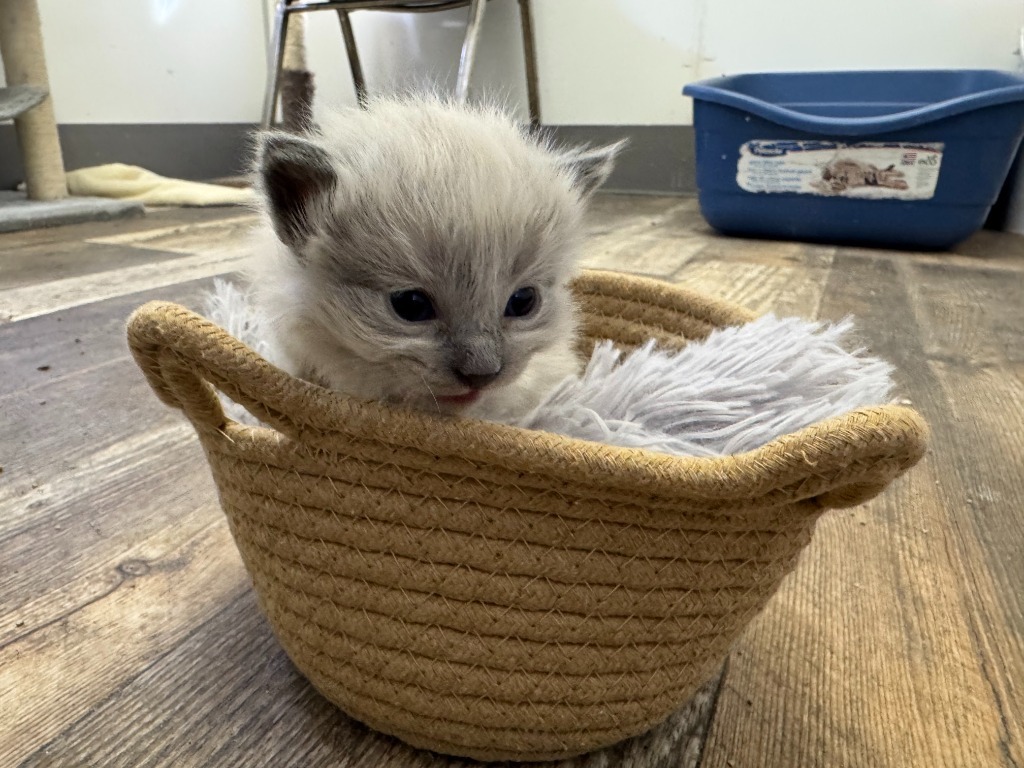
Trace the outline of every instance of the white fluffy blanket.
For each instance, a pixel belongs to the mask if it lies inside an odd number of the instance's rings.
[[[715,331],[704,340],[674,352],[657,349],[652,342],[624,356],[607,341],[597,346],[582,376],[566,379],[530,414],[515,425],[614,445],[636,447],[682,456],[708,456],[734,454],[753,449],[777,437],[860,407],[890,403],[893,394],[892,366],[857,349],[847,350],[853,326],[851,318],[834,325],[766,315],[749,324]],[[243,293],[231,283],[218,280],[205,308],[208,317],[271,361],[274,356],[260,330],[260,319],[253,315]],[[231,403],[231,416],[251,423],[253,418]]]

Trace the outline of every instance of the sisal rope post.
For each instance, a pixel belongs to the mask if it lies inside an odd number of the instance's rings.
[[[39,13],[36,0],[3,0],[0,4],[0,47],[8,86],[29,85],[45,88],[48,94],[41,103],[15,119],[16,130],[24,164],[28,197],[33,200],[58,200],[68,196],[64,166],[47,74]]]
[[[305,17],[301,14],[295,14],[290,21],[286,37],[283,58],[283,69],[299,71],[306,69],[305,28]]]
[[[290,20],[285,41],[281,78],[281,104],[283,128],[288,131],[298,133],[309,131],[313,126],[312,104],[315,90],[313,76],[307,69],[306,62],[305,33],[305,18],[303,14],[294,14]]]

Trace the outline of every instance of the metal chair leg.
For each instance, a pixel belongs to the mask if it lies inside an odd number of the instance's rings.
[[[475,53],[486,4],[486,0],[471,0],[466,34],[461,54],[456,86],[456,98],[459,103],[465,103],[468,95],[471,73],[475,57]]]
[[[268,72],[261,127],[265,130],[271,127],[274,120],[280,87],[281,75],[288,22],[288,15],[287,10],[288,0],[278,0],[275,8],[273,29],[269,45],[268,62]]]
[[[367,90],[352,26],[348,12],[342,9],[337,9],[337,12],[346,50],[357,99],[360,106],[365,106],[367,98]]]
[[[530,0],[519,0],[519,6],[523,43],[528,96],[528,104],[531,126],[540,126],[540,109],[538,71],[536,62],[535,45],[530,4]]]

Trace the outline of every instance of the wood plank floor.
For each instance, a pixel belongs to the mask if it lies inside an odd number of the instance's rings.
[[[901,393],[923,413],[933,428],[933,449],[919,467],[870,504],[824,516],[799,567],[737,643],[722,675],[693,705],[650,738],[572,764],[582,766],[745,768],[749,766],[1024,767],[1024,238],[983,231],[952,254],[919,254],[722,238],[709,232],[691,199],[607,196],[598,198],[589,222],[588,265],[653,275],[734,300],[756,311],[835,319],[854,314],[865,345],[897,364]],[[327,704],[293,670],[259,612],[224,521],[197,442],[186,422],[156,401],[129,357],[122,328],[129,311],[150,298],[166,298],[197,308],[214,275],[230,274],[244,257],[243,233],[251,220],[236,209],[163,211],[142,219],[0,235],[0,766],[325,766],[383,768],[467,765],[420,753],[370,733]]]

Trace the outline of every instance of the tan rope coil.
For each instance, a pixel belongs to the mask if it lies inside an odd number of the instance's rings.
[[[287,654],[321,692],[351,716],[419,747],[486,760],[549,760],[579,754],[645,731],[681,705],[719,665],[736,637],[767,602],[810,538],[814,522],[825,509],[863,503],[921,458],[928,428],[913,410],[895,406],[865,408],[786,436],[747,454],[718,458],[679,458],[480,422],[440,418],[348,398],[291,377],[204,319],[175,304],[149,303],[134,313],[127,328],[132,352],[158,396],[190,417],[206,451],[230,526],[263,608]],[[737,307],[648,279],[589,271],[574,284],[584,318],[584,340],[609,338],[627,347],[653,337],[677,346],[753,316]],[[220,390],[274,428],[250,428],[227,419],[214,391]]]

